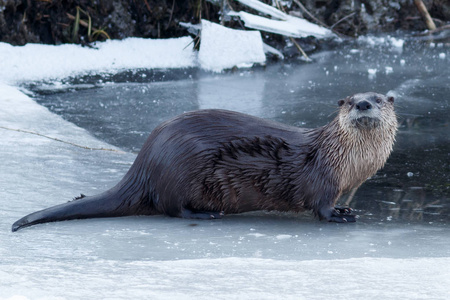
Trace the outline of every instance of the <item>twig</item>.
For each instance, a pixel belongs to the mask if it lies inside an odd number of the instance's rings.
[[[293,37],[290,37],[291,42],[293,42],[296,47],[306,60],[307,62],[312,61],[304,51],[301,46],[297,43]],[[276,0],[276,3],[279,10],[285,12],[281,5],[280,4],[278,0]]]
[[[78,23],[81,25],[85,27],[89,30],[93,31],[92,35],[89,35],[89,37],[94,35],[95,34],[100,34],[104,36],[105,38],[110,39],[109,35],[103,30],[102,29],[98,29],[94,27],[91,28],[91,25],[89,24],[85,21],[79,18]],[[76,17],[68,13],[66,13],[67,17],[71,20],[76,20]]]
[[[450,25],[446,25],[439,27],[434,30],[430,30],[426,32],[417,34],[417,36],[424,36],[434,34],[434,33],[450,29]]]
[[[173,0],[171,12],[169,20],[165,29],[166,30],[169,28],[173,15],[174,8],[175,4],[175,0]]]
[[[202,16],[202,0],[198,0],[197,9],[196,15],[199,21],[200,20],[201,22]]]
[[[89,24],[85,21],[81,19],[79,20],[79,24],[83,26],[88,28],[89,26]],[[76,20],[76,17],[68,13],[66,13],[67,17],[71,20]],[[92,29],[96,30],[95,28]]]
[[[69,142],[56,138],[47,136],[36,132],[19,129],[10,128],[2,126],[0,126],[1,130],[2,129],[19,132],[31,134],[46,138],[52,140],[56,141],[70,145],[80,148],[90,150],[98,150],[115,152],[120,153],[126,153],[120,150],[105,148],[95,148],[84,146]]]
[[[309,62],[312,61],[309,57],[304,51],[301,46],[297,43],[293,37],[290,37],[290,39],[301,53],[305,59]]]
[[[321,25],[326,28],[329,28],[329,26],[328,26],[322,22],[309,12],[303,4],[298,0],[293,0],[300,8],[301,9],[313,20],[317,23]]]
[[[341,33],[334,29],[333,28],[334,25],[330,27],[318,19],[308,11],[304,5],[298,0],[293,0],[300,8],[302,10],[314,21],[324,27],[327,28],[333,32],[340,37],[347,37],[347,35]]]
[[[334,27],[343,21],[351,17],[357,13],[355,12],[352,13],[346,16],[339,20],[330,27],[330,28],[332,31]]]
[[[353,199],[355,194],[358,189],[359,188],[353,188],[350,192],[345,202],[345,206],[349,206]]]
[[[148,0],[144,0],[144,2],[149,12],[152,13],[152,11],[147,1]]]
[[[428,29],[431,30],[436,30],[436,26],[429,13],[424,4],[422,0],[414,0],[414,2],[423,18],[425,22]]]
[[[188,47],[195,42],[195,40],[199,38],[200,37],[200,33],[198,33],[196,37],[181,50],[184,50],[188,48],[186,47]],[[194,46],[195,48],[195,45]]]

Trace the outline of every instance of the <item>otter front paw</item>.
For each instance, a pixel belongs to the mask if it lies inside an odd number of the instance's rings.
[[[345,223],[356,222],[356,218],[355,216],[350,214],[353,210],[350,208],[336,207],[335,208],[331,208],[321,209],[319,212],[319,217],[321,220],[324,219],[330,222],[343,223]]]
[[[344,223],[351,222],[356,222],[356,217],[353,215],[348,214],[347,212],[343,213],[339,213],[341,212],[337,210],[335,210],[327,220],[330,222]]]

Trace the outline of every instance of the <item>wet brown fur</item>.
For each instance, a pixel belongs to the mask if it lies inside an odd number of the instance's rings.
[[[354,221],[354,217],[334,209],[335,203],[342,194],[360,185],[384,165],[392,149],[397,128],[397,122],[393,106],[393,98],[374,93],[355,94],[339,102],[340,106],[338,116],[327,125],[313,129],[297,128],[239,113],[221,110],[201,110],[180,115],[158,126],[150,135],[127,174],[116,186],[102,194],[83,198],[28,215],[13,225],[13,230],[39,223],[81,218],[163,214],[176,217],[193,218],[218,218],[225,214],[259,210],[296,211],[311,210],[322,219],[338,222]]]

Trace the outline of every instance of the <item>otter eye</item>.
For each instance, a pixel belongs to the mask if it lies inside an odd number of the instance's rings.
[[[376,98],[376,103],[381,103],[382,101],[382,99],[380,98]]]
[[[390,96],[392,97],[388,97],[388,101],[391,103],[394,103],[394,97]]]

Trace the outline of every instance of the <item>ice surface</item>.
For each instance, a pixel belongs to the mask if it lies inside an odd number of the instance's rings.
[[[240,80],[236,80],[233,78],[226,77],[216,78],[204,78],[200,83],[198,87],[198,109],[208,109],[215,108],[231,110],[246,113],[250,113],[256,115],[264,115],[267,117],[273,117],[273,115],[265,114],[265,107],[268,105],[261,100],[264,98],[265,86],[265,79],[261,76],[250,76],[244,72],[240,76]]]
[[[448,227],[400,224],[379,224],[360,222],[349,226],[315,221],[310,215],[298,216],[294,214],[255,213],[231,216],[215,221],[183,220],[159,216],[71,221],[39,225],[14,233],[10,233],[10,226],[17,219],[30,212],[67,201],[81,192],[89,195],[102,191],[116,183],[130,166],[135,156],[127,153],[86,150],[39,136],[3,129],[0,150],[2,161],[0,188],[0,202],[2,206],[0,222],[0,299],[84,299],[92,297],[122,299],[150,298],[155,299],[204,299],[212,297],[222,299],[272,299],[276,298],[291,299],[381,299],[417,298],[424,299],[447,299],[450,280],[448,237]],[[115,148],[93,138],[85,131],[51,113],[15,89],[2,84],[0,98],[0,127],[25,129],[92,147]]]
[[[370,258],[326,261],[281,261],[269,259],[249,258],[233,258],[166,261],[133,261],[99,260],[88,258],[91,263],[80,266],[74,266],[74,262],[69,260],[54,261],[50,259],[39,261],[24,268],[8,265],[8,270],[0,269],[0,278],[6,287],[4,296],[19,294],[31,299],[48,299],[59,297],[63,299],[92,299],[93,295],[98,299],[212,299],[291,299],[449,299],[448,287],[450,283],[450,275],[447,271],[441,272],[434,271],[450,264],[450,258],[433,259],[429,258],[413,259],[374,259]],[[19,284],[27,288],[18,292],[13,289]],[[47,274],[39,278],[33,277],[37,273]],[[419,271],[422,276],[416,276]]]
[[[235,30],[210,22],[206,20],[202,20],[201,44],[198,56],[199,63],[202,69],[219,72],[225,69],[244,66],[251,66],[255,63],[265,63],[265,57],[261,35],[259,31],[251,31]]]

